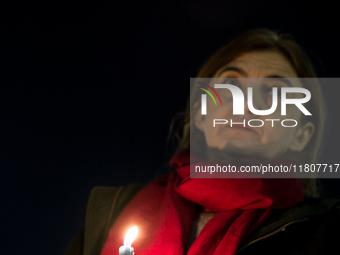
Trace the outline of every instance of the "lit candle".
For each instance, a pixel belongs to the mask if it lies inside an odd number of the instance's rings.
[[[133,226],[135,227],[130,228],[127,232],[124,239],[124,245],[119,248],[119,255],[134,255],[134,250],[131,246],[134,241],[136,238],[138,231],[138,230],[137,226]]]

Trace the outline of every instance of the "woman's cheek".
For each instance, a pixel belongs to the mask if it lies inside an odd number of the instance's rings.
[[[264,127],[263,134],[263,139],[264,143],[268,143],[268,144],[272,143],[283,142],[283,140],[287,138],[286,135],[286,130],[282,127],[278,125],[273,127],[271,125],[267,125]]]

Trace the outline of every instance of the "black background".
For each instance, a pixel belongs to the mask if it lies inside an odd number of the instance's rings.
[[[339,60],[340,46],[338,9],[334,6],[322,5],[288,4],[284,2],[230,1],[204,1],[184,0],[180,1],[146,2],[119,2],[113,1],[89,3],[78,1],[11,2],[1,6],[0,49],[0,137],[1,209],[2,254],[62,254],[70,239],[84,223],[86,204],[91,188],[97,185],[117,186],[134,182],[148,182],[168,158],[166,154],[166,140],[171,119],[177,112],[184,110],[189,93],[189,77],[195,77],[199,68],[210,55],[236,35],[248,29],[263,27],[293,34],[298,43],[302,45],[315,63],[320,77],[339,77]],[[332,88],[325,91],[330,117],[323,163],[337,163],[339,138],[337,134],[339,101],[337,94],[340,89]],[[335,180],[323,180],[325,197],[340,197],[339,182]]]

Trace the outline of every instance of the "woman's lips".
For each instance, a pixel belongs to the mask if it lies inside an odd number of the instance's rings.
[[[249,126],[244,126],[241,124],[233,124],[232,127],[229,125],[227,127],[232,129],[244,131],[248,132],[250,131],[256,133],[258,132],[253,128]]]

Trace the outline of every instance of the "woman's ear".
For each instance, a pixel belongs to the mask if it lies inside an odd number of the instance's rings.
[[[200,131],[204,132],[205,120],[205,115],[202,115],[200,109],[199,107],[196,113],[194,119],[195,117],[195,123],[196,129],[197,127]],[[196,108],[198,104],[198,102],[196,102],[194,106]]]
[[[315,128],[314,124],[311,122],[307,122],[307,123],[298,129],[293,139],[292,143],[290,147],[290,150],[295,151],[301,151],[305,148],[313,134],[314,134]]]

